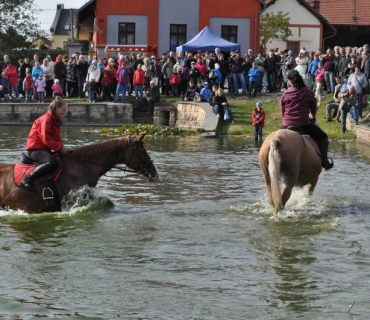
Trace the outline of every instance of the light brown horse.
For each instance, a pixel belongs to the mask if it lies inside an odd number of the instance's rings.
[[[85,185],[95,187],[100,177],[111,169],[117,164],[125,164],[135,172],[146,176],[149,181],[154,181],[158,180],[158,172],[150,157],[144,147],[143,138],[145,134],[141,135],[135,134],[136,135],[116,138],[94,143],[89,145],[68,150],[65,154],[60,153],[59,157],[63,170],[59,177],[55,182],[55,186],[60,200],[72,190],[76,190]],[[60,211],[60,202],[54,200],[56,199],[45,200],[43,193],[44,186],[35,186],[36,192],[29,191],[27,188],[17,186],[13,179],[14,164],[0,164],[0,204],[3,208],[18,209],[31,213],[51,212]]]
[[[310,138],[305,137],[296,132],[285,129],[281,129],[271,133],[266,139],[261,147],[259,154],[259,160],[266,184],[267,194],[270,202],[274,208],[276,213],[284,209],[285,204],[290,198],[293,187],[301,187],[308,185],[307,194],[312,195],[322,169],[322,162],[320,156],[309,140]]]

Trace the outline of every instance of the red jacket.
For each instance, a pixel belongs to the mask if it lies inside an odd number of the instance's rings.
[[[260,110],[260,115],[258,119],[258,110],[259,109],[255,108],[252,113],[252,125],[254,126],[258,124],[261,124],[263,128],[264,126],[265,112],[261,107]]]
[[[39,149],[48,150],[53,150],[57,152],[61,151],[63,148],[63,144],[61,138],[60,131],[61,127],[61,123],[60,119],[52,115],[50,111],[49,111],[34,121],[27,139],[26,150],[41,150]]]
[[[176,72],[175,72],[173,73],[172,73],[169,79],[169,83],[172,84],[179,84],[181,81],[180,75]]]
[[[133,83],[133,85],[136,85],[141,84],[143,87],[145,84],[145,72],[143,70],[139,69],[134,72]]]
[[[5,74],[8,79],[9,85],[9,86],[13,87],[18,85],[18,75],[16,67],[12,65],[8,65],[5,69]]]

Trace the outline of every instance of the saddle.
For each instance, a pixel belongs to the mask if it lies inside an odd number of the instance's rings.
[[[58,179],[63,169],[61,163],[58,158],[58,165],[55,169],[50,172],[39,178],[34,178],[33,184],[36,190],[43,188],[42,189],[42,195],[44,200],[54,200],[60,204],[59,196],[54,182]],[[22,157],[21,161],[15,164],[13,175],[14,182],[17,186],[22,187],[20,181],[31,173],[35,169],[38,164],[34,162],[31,158],[29,158],[26,152],[22,152]]]
[[[316,150],[317,154],[321,156],[321,152],[316,141],[308,135],[304,133],[304,132],[301,127],[295,126],[288,126],[287,129],[298,133],[299,134],[309,142],[315,150]]]

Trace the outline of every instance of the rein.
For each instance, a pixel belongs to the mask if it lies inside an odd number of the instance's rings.
[[[119,171],[127,172],[131,173],[140,174],[140,171],[136,170],[126,169],[128,168],[122,168],[115,166],[112,167],[103,163],[102,163],[88,159],[83,158],[70,155],[65,153],[64,156],[67,157],[85,162],[86,162],[102,166],[107,168],[121,170]]]

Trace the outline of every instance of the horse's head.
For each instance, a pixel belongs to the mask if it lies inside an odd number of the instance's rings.
[[[130,137],[132,151],[127,153],[126,165],[132,169],[143,175],[147,177],[148,181],[157,181],[159,177],[158,171],[153,163],[144,146],[143,139],[146,133],[139,135],[136,131],[135,134]]]

